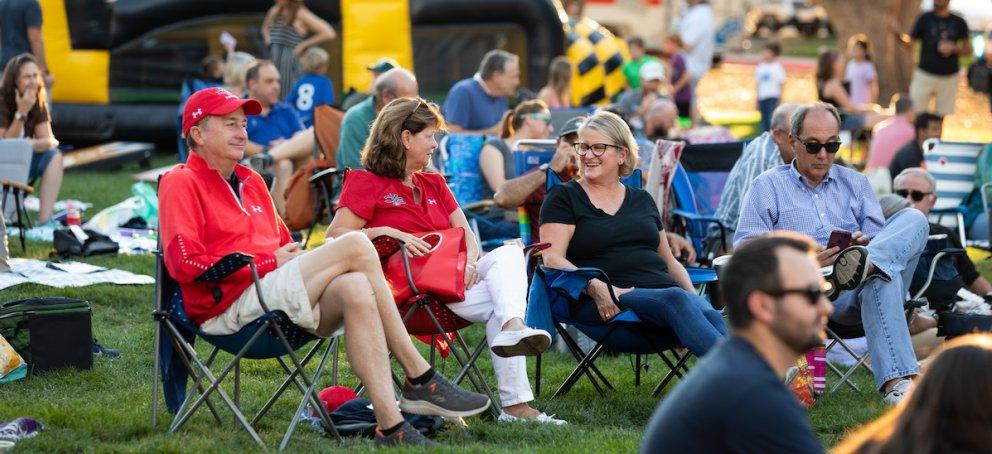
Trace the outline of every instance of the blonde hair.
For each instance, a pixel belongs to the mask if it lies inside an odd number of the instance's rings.
[[[629,126],[622,118],[614,113],[606,111],[599,111],[586,119],[579,128],[579,133],[586,129],[590,129],[598,132],[606,137],[611,144],[626,149],[628,153],[627,157],[620,166],[619,171],[621,177],[630,175],[636,167],[639,160],[639,148]]]
[[[317,46],[313,46],[306,49],[300,58],[300,67],[304,73],[317,73],[329,60],[329,54],[322,48]]]
[[[361,156],[361,163],[364,168],[377,175],[390,178],[403,179],[406,175],[406,151],[402,142],[402,131],[409,131],[415,135],[432,126],[439,132],[444,131],[445,123],[437,105],[418,97],[404,97],[393,100],[382,109],[373,123]]]
[[[224,84],[228,87],[239,87],[244,90],[246,83],[246,76],[248,68],[257,61],[254,56],[245,52],[236,51],[228,55],[223,75]],[[243,93],[234,93],[240,95]]]

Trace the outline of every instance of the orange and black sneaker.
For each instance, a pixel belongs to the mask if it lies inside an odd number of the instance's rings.
[[[422,385],[414,385],[408,379],[402,393],[399,405],[400,409],[408,413],[427,415],[434,415],[452,418],[473,416],[486,410],[490,404],[490,399],[484,395],[464,390],[454,385],[439,373],[435,373],[433,377],[426,383]]]
[[[375,432],[374,443],[376,447],[403,445],[411,445],[432,446],[437,444],[435,442],[427,438],[422,434],[408,422],[404,421],[398,430],[388,435],[384,435],[380,427],[376,427]]]

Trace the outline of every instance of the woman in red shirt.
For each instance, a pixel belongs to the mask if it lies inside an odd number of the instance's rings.
[[[466,288],[465,301],[447,305],[455,314],[469,321],[486,324],[486,332],[503,406],[501,422],[524,419],[559,424],[564,422],[533,409],[527,404],[534,398],[527,377],[525,355],[537,355],[550,345],[550,336],[546,331],[527,328],[523,321],[526,307],[527,284],[523,253],[520,247],[511,245],[500,247],[480,258],[480,249],[466,219],[441,175],[424,172],[437,145],[434,134],[444,128],[444,120],[436,106],[418,98],[407,97],[392,101],[379,113],[362,154],[362,164],[367,170],[350,171],[345,180],[337,211],[327,234],[334,237],[359,229],[371,239],[384,235],[403,241],[411,254],[420,255],[430,250],[428,243],[410,233],[436,231],[460,226],[465,232],[468,254],[465,276]]]

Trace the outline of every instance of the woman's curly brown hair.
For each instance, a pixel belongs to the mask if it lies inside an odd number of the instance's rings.
[[[381,110],[372,125],[370,133],[362,153],[361,162],[364,168],[379,176],[401,179],[406,177],[406,150],[402,142],[402,134],[404,130],[416,134],[432,126],[439,132],[445,130],[445,123],[437,105],[418,97],[404,97],[392,101]]]

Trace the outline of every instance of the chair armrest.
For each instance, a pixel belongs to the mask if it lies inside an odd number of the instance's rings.
[[[340,175],[344,173],[344,169],[340,169],[333,167],[321,169],[320,167],[314,169],[313,175],[309,178],[309,182],[312,183],[323,179],[329,176],[336,176]]]
[[[937,209],[931,209],[930,212],[932,214],[955,214],[959,213],[964,214],[966,211],[966,207],[959,205],[953,207]]]
[[[5,179],[0,179],[0,186],[7,187],[20,190],[26,193],[32,193],[33,191],[32,186],[14,181]]]
[[[467,204],[461,208],[464,210],[478,214],[483,213],[495,207],[496,205],[494,201],[490,199],[486,199]]]
[[[672,209],[670,214],[688,219],[688,220],[702,222],[715,223],[723,227],[723,225],[721,221],[715,217],[711,216],[702,215],[694,213],[679,209]]]
[[[238,252],[234,252],[225,256],[219,260],[207,270],[195,279],[198,282],[209,282],[221,280],[231,275],[242,268],[252,263],[255,258],[251,255]]]

